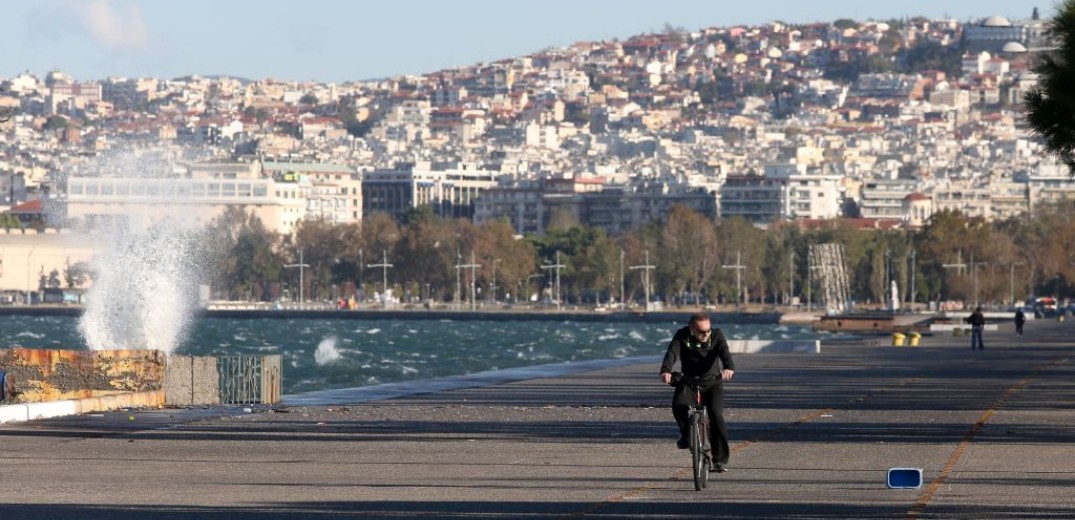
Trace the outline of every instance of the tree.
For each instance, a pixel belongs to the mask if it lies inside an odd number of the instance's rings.
[[[48,118],[44,124],[43,129],[47,131],[52,130],[61,130],[65,129],[69,125],[69,121],[66,117],[59,115],[53,115]]]
[[[834,26],[842,30],[845,30],[849,28],[857,28],[859,24],[855,20],[847,18],[841,18],[833,21],[833,26]]]
[[[310,105],[318,105],[319,101],[316,95],[312,93],[305,93],[299,100],[299,104]]]
[[[1039,56],[1040,61],[1033,69],[1039,76],[1038,85],[1024,95],[1026,121],[1034,132],[1038,133],[1044,140],[1046,152],[1055,156],[1069,167],[1071,175],[1075,176],[1075,93],[1075,0],[1063,0],[1046,34],[1055,46],[1054,50],[1042,52]]]

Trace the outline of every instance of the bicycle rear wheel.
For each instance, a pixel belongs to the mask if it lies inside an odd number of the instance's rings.
[[[690,428],[689,432],[690,440],[690,449],[692,457],[692,466],[695,490],[699,491],[705,487],[708,476],[708,469],[705,463],[704,439],[702,435],[703,429],[701,414],[693,413],[690,418]]]

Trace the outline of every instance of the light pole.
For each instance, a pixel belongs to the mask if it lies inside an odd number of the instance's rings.
[[[645,253],[646,261],[644,265],[631,266],[630,270],[642,269],[644,275],[643,284],[644,282],[645,304],[645,310],[647,313],[650,309],[650,271],[656,268],[654,265],[650,264],[648,249]]]
[[[722,268],[727,269],[732,269],[736,270],[737,293],[736,302],[736,311],[739,312],[742,298],[741,283],[741,274],[745,266],[741,264],[741,250],[737,250],[737,260],[735,265],[722,265]]]
[[[491,289],[493,305],[497,300],[496,295],[497,297],[496,288],[497,290],[496,277],[496,266],[501,260],[497,258],[494,258],[492,264],[492,285]]]
[[[621,247],[619,258],[620,291],[620,302],[621,308],[626,309],[625,295],[624,272],[624,266],[625,252]]]
[[[299,285],[300,292],[299,297],[299,303],[304,302],[304,268],[310,265],[303,263],[303,256],[304,252],[300,248],[299,255],[299,263],[295,264],[288,264],[283,267],[290,268],[299,267],[299,278],[300,276]]]
[[[1014,269],[1016,265],[1023,265],[1023,262],[1014,262],[1010,264],[1010,304],[1013,308],[1015,303],[1014,296]]]
[[[562,305],[560,289],[560,270],[566,266],[560,263],[559,258],[560,252],[556,250],[555,257],[556,260],[554,264],[549,264],[541,266],[542,269],[555,269],[556,272],[554,286],[557,309],[559,311]]]
[[[386,250],[382,250],[382,263],[369,265],[368,267],[373,268],[378,267],[382,268],[383,282],[382,304],[386,307],[388,306],[387,283],[387,269],[394,266],[391,264],[387,263]]]

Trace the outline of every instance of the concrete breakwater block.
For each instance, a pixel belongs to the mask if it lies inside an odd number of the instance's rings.
[[[12,403],[50,402],[100,396],[119,393],[160,390],[164,378],[165,358],[162,352],[154,350],[115,350],[95,351],[52,349],[37,349],[17,347],[0,350],[0,370],[4,370],[10,394],[5,396],[5,401]]]

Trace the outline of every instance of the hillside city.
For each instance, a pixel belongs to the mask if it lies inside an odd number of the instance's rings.
[[[269,229],[286,235],[308,218],[346,225],[378,212],[398,216],[423,205],[440,215],[482,222],[507,218],[516,234],[542,234],[553,219],[564,218],[616,234],[662,218],[677,204],[712,218],[740,217],[760,227],[783,221],[813,221],[845,217],[865,228],[918,228],[936,212],[954,210],[995,221],[1025,214],[1041,204],[1075,195],[1067,168],[1045,154],[1019,113],[1023,94],[1035,86],[1034,52],[1046,48],[1047,21],[1035,10],[1021,21],[992,16],[970,21],[918,18],[709,28],[693,31],[673,27],[620,40],[586,42],[456,69],[343,84],[215,77],[78,79],[56,70],[41,78],[28,71],[0,81],[0,185],[8,227],[81,229],[137,211],[209,221],[235,205],[253,211]]]

